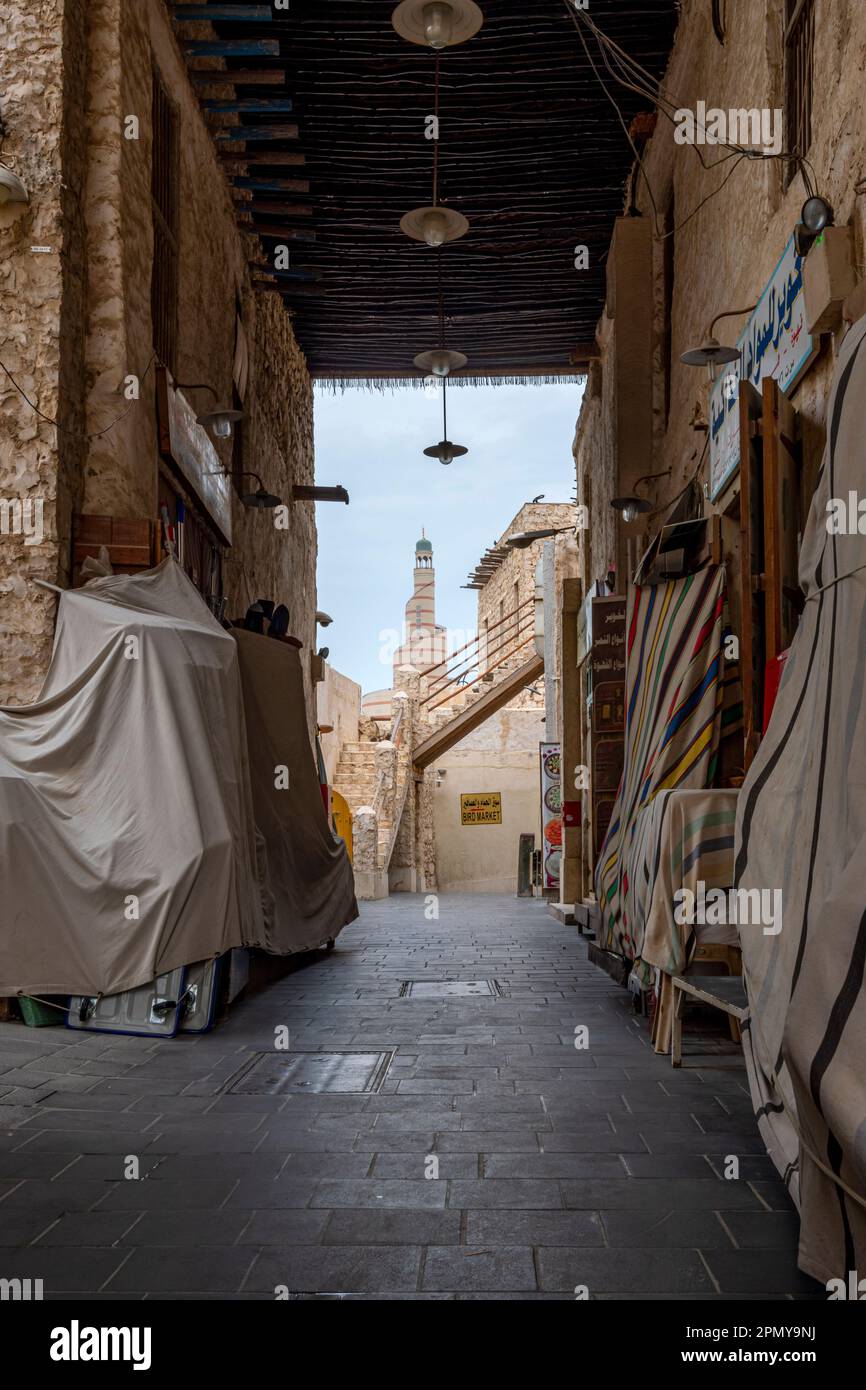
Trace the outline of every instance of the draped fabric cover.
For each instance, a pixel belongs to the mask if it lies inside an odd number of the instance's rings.
[[[633,960],[640,955],[654,879],[647,859],[653,839],[652,824],[645,814],[659,792],[676,788],[705,788],[713,782],[721,735],[727,675],[724,668],[725,569],[712,566],[674,581],[628,589],[625,749],[623,772],[611,822],[596,868],[596,891],[601,911],[600,946]]]
[[[111,994],[142,985],[175,968],[262,939],[263,927],[256,873],[252,803],[236,646],[175,561],[136,576],[109,576],[60,596],[52,660],[39,699],[28,706],[0,708],[0,994]]]
[[[179,566],[170,559],[144,574],[103,578],[61,596],[51,665],[37,702],[0,710],[0,994],[113,994],[148,983],[172,969],[247,945],[285,954],[332,938],[355,911],[346,850],[331,840],[313,761],[297,653],[266,638],[264,678],[278,672],[281,729],[274,733],[259,679],[245,680],[251,703],[245,715],[237,642],[215,619]],[[265,816],[257,837],[254,813],[274,790],[274,763],[287,763],[293,788],[278,818]],[[267,765],[257,759],[251,786],[247,735],[253,747],[267,749]],[[263,884],[257,876],[257,838],[265,853]],[[289,873],[298,879],[291,894],[285,886]],[[266,918],[261,906],[264,896],[272,906]]]
[[[246,631],[236,630],[246,721],[256,827],[260,837],[259,869],[266,949],[277,954],[316,948],[336,937],[343,926],[358,915],[352,870],[344,843],[333,836],[325,810],[307,725],[301,654],[296,647]]]
[[[821,1281],[866,1271],[866,833],[866,569],[852,574],[866,559],[862,534],[829,534],[827,501],[866,495],[866,319],[861,319],[843,342],[829,404],[827,446],[801,549],[799,582],[808,598],[792,645],[768,729],[742,789],[737,820],[736,879],[739,886],[782,890],[782,930],[776,935],[740,927],[751,1019],[744,1037],[753,1098],[762,1136],[801,1210],[800,1267]]]

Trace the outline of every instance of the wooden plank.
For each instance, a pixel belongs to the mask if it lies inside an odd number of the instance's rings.
[[[281,165],[302,166],[306,163],[306,157],[303,153],[282,151],[242,152],[235,152],[217,149],[217,154],[219,159],[226,164],[236,164],[245,169],[252,165],[283,166]]]
[[[209,3],[207,4],[172,4],[170,8],[175,22],[205,21],[218,22],[271,22],[274,16],[271,6],[266,4],[231,4]]]
[[[224,114],[254,113],[269,114],[290,114],[293,109],[293,100],[289,98],[270,99],[266,98],[244,98],[232,100],[203,99],[200,104],[209,116],[218,116]]]
[[[280,43],[278,39],[234,39],[214,40],[205,40],[188,40],[181,43],[181,48],[186,56],[192,58],[215,57],[235,58],[248,57],[280,57]]]
[[[748,770],[759,745],[762,725],[762,702],[764,661],[763,596],[760,588],[763,578],[762,474],[756,448],[753,428],[761,418],[762,408],[761,396],[749,382],[741,381],[739,386],[740,476],[740,582],[742,609],[740,668],[743,698],[744,736],[744,771]]]
[[[226,85],[282,85],[285,81],[286,74],[284,69],[275,68],[249,69],[194,71],[188,71],[188,77],[193,86]]]
[[[765,660],[769,662],[789,647],[797,624],[797,616],[784,592],[785,588],[794,589],[799,587],[797,541],[799,525],[798,504],[800,480],[796,441],[799,435],[798,415],[773,378],[765,377],[762,382],[763,489],[764,493],[765,595],[766,645]]]
[[[215,132],[214,139],[218,142],[234,141],[253,142],[264,142],[298,138],[299,128],[297,124],[274,124],[258,126],[237,126]]]
[[[425,739],[413,750],[412,758],[415,768],[420,770],[428,766],[506,705],[530,683],[544,673],[544,658],[534,653],[523,665],[506,676],[475,702]]]
[[[254,275],[254,282],[257,286],[262,285],[267,285],[277,277],[283,281],[310,282],[319,278],[318,273],[302,268],[280,271],[273,270],[263,263],[251,263],[251,271],[260,273],[269,279],[261,279]],[[282,287],[275,283],[271,286],[276,289]]]
[[[258,223],[244,223],[238,222],[239,229],[261,236],[304,242],[315,242],[317,238],[315,230],[294,228]]]
[[[233,178],[234,187],[269,192],[284,192],[309,193],[310,185],[308,180],[298,179],[276,179],[264,180],[242,176]]]
[[[283,215],[288,218],[313,216],[313,205],[305,204],[298,204],[253,200],[244,201],[236,201],[235,206],[237,211],[249,212],[253,214],[266,213]]]

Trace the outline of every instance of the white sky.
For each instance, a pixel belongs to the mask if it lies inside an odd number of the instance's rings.
[[[542,492],[547,502],[568,502],[574,491],[574,468],[571,447],[583,386],[569,384],[552,386],[451,388],[448,398],[448,435],[470,451],[447,468],[423,455],[423,448],[442,439],[442,403],[406,387],[381,393],[357,389],[335,394],[317,388],[315,406],[316,480],[319,485],[343,484],[349,490],[351,505],[318,503],[318,606],[334,618],[333,626],[319,632],[319,644],[329,646],[331,664],[369,690],[390,686],[390,662],[380,660],[380,632],[401,626],[405,603],[411,592],[415,544],[423,526],[433,545],[436,576],[437,621],[453,629],[474,631],[477,594],[460,588],[484,550],[496,540],[521,506]]]

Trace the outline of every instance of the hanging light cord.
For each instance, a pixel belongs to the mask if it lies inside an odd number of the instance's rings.
[[[125,410],[101,430],[89,433],[83,433],[65,428],[56,420],[44,414],[18,383],[4,363],[0,360],[0,368],[15,389],[37,416],[41,420],[51,425],[61,434],[81,440],[88,441],[102,437],[111,430],[130,413],[134,406],[138,403],[138,399],[133,400]],[[157,356],[153,354],[140,380],[140,384],[144,382]]]
[[[440,101],[440,87],[441,55],[437,52],[435,62],[434,97],[434,127],[435,137],[433,141],[433,206],[438,206],[439,200],[438,194],[439,178],[439,142],[440,128],[439,123]]]
[[[448,437],[447,428],[447,376],[442,378],[443,410],[443,440],[447,441]]]

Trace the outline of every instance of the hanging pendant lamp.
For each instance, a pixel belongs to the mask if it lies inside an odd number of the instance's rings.
[[[460,370],[467,365],[468,359],[466,355],[458,351],[443,348],[423,352],[415,356],[413,360],[414,365],[420,370],[444,378],[454,371]]]
[[[447,377],[444,377],[442,383],[443,411],[443,439],[437,444],[424,449],[425,456],[438,459],[443,465],[450,465],[456,458],[464,456],[468,453],[468,449],[464,446],[451,442],[447,436]]]
[[[392,15],[392,25],[398,34],[411,43],[428,46],[437,50],[463,43],[473,37],[483,25],[483,13],[473,0],[402,0]]]
[[[401,218],[400,226],[405,235],[415,240],[424,241],[433,248],[458,239],[465,235],[469,228],[468,220],[461,214],[452,209],[438,205],[413,209]]]

